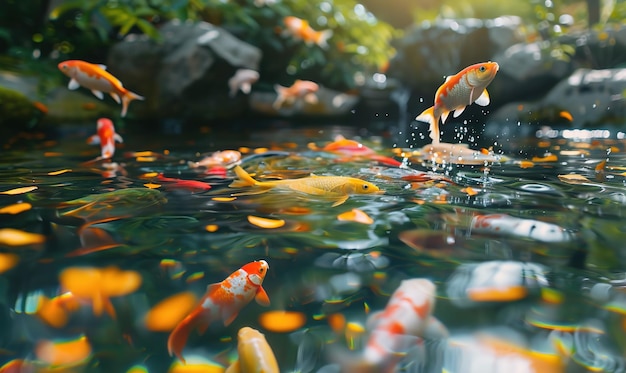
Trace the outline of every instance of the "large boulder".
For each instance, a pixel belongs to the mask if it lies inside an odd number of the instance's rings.
[[[112,47],[108,57],[108,69],[121,80],[127,88],[146,97],[145,103],[132,102],[130,112],[141,117],[175,117],[185,119],[206,119],[237,116],[247,109],[247,101],[240,97],[233,99],[228,95],[228,81],[239,68],[258,70],[262,54],[259,49],[237,38],[224,29],[205,22],[195,23],[185,23],[177,21],[171,21],[161,27],[162,41],[156,41],[140,36],[129,37]]]

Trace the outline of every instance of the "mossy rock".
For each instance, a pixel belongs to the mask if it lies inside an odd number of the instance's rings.
[[[28,99],[26,96],[19,92],[5,87],[0,86],[0,127],[10,126],[13,128],[18,129],[29,128],[37,124],[44,114],[45,106],[41,105],[39,109],[37,104]]]

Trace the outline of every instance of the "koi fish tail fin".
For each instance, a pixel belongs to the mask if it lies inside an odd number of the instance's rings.
[[[324,49],[328,48],[328,39],[330,39],[333,35],[333,31],[329,29],[319,32],[316,38],[315,43],[320,47]]]
[[[424,122],[429,123],[429,135],[433,142],[434,143],[439,143],[440,136],[438,118],[435,118],[434,111],[434,107],[430,107],[422,112],[422,113],[415,118],[415,120]]]
[[[238,179],[232,182],[229,186],[233,188],[254,186],[259,183],[247,173],[244,169],[238,165],[234,167],[234,170],[238,178]]]
[[[168,338],[167,345],[169,356],[175,355],[184,365],[186,362],[182,355],[182,351],[185,346],[191,332],[200,322],[201,313],[193,312],[187,316],[173,329]]]
[[[275,85],[274,87],[277,94],[277,97],[273,103],[272,106],[275,110],[279,110],[282,106],[286,98],[285,92],[288,88],[279,85]]]
[[[129,103],[134,100],[142,100],[142,102],[145,98],[144,97],[130,91],[128,91],[121,97],[122,103],[122,109],[121,116],[125,118],[127,111]]]

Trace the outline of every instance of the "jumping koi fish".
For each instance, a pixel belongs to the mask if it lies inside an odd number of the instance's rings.
[[[237,316],[240,310],[254,298],[260,305],[266,306],[270,304],[269,297],[261,285],[269,268],[268,263],[264,260],[259,260],[247,264],[234,272],[221,282],[209,285],[204,296],[194,310],[179,323],[170,334],[167,344],[169,355],[174,355],[185,364],[182,352],[192,329],[197,328],[200,334],[204,333],[211,323],[220,319],[223,320],[225,326],[231,324]]]
[[[240,166],[236,166],[234,170],[239,179],[232,182],[229,186],[234,188],[255,186],[264,189],[267,191],[274,188],[291,190],[313,195],[333,197],[336,201],[333,206],[337,206],[345,202],[351,194],[372,194],[381,192],[378,186],[372,183],[357,178],[338,176],[312,176],[295,179],[291,179],[267,181],[258,181],[253,178],[244,170]]]
[[[287,16],[282,20],[286,27],[284,34],[290,35],[295,38],[303,41],[308,45],[316,44],[322,48],[327,48],[328,46],[327,40],[331,38],[333,34],[333,30],[315,31],[310,25],[308,21],[292,16]]]
[[[486,106],[491,102],[486,88],[494,78],[500,66],[495,62],[486,62],[472,65],[464,69],[455,75],[448,76],[445,81],[437,90],[435,94],[434,105],[424,111],[414,119],[429,123],[429,131],[433,144],[439,143],[440,136],[439,123],[439,118],[444,124],[450,112],[454,111],[453,117],[459,117],[467,106],[475,103],[481,106]]]
[[[103,92],[109,94],[118,103],[122,103],[122,109],[121,116],[125,118],[129,103],[133,100],[145,100],[143,97],[126,89],[118,79],[106,71],[106,66],[93,64],[79,60],[68,60],[58,64],[58,68],[71,79],[68,85],[68,89],[73,90],[77,89],[81,86],[90,89],[93,94],[99,99],[103,100]]]
[[[290,104],[299,99],[304,99],[312,103],[316,103],[318,99],[315,94],[319,89],[319,85],[311,81],[300,80],[296,80],[292,86],[288,87],[277,85],[274,86],[277,93],[277,97],[273,104],[274,109],[279,110],[285,102],[290,103]]]
[[[251,86],[260,78],[259,74],[257,71],[249,69],[238,69],[233,76],[229,79],[228,84],[230,89],[229,96],[234,98],[237,93],[240,89],[244,94],[249,94],[251,90]]]
[[[115,152],[115,142],[123,143],[122,137],[116,133],[113,122],[107,118],[100,118],[97,122],[97,134],[90,136],[87,142],[92,145],[100,144],[101,148],[101,159],[108,159],[112,158]]]
[[[244,373],[251,372],[278,373],[280,372],[276,358],[272,349],[266,340],[264,335],[255,329],[248,327],[242,327],[238,333],[238,359],[226,369],[225,373]]]

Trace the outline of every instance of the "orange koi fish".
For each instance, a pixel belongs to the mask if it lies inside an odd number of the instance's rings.
[[[311,27],[308,21],[292,16],[287,16],[282,20],[286,27],[284,34],[289,35],[295,38],[303,41],[308,45],[316,44],[322,48],[327,48],[328,46],[327,40],[333,35],[333,30],[316,31]]]
[[[278,373],[280,372],[276,358],[272,349],[266,340],[264,335],[255,329],[248,327],[242,327],[238,333],[238,360],[236,361],[226,369],[225,373],[263,372],[266,373]]]
[[[192,329],[197,328],[202,335],[211,323],[219,319],[223,320],[225,326],[229,325],[237,316],[240,310],[254,298],[261,305],[266,306],[270,304],[269,297],[261,285],[269,268],[268,262],[261,260],[248,263],[230,275],[222,282],[209,285],[204,296],[194,310],[181,321],[170,334],[167,344],[169,355],[176,355],[184,364],[185,361],[181,354]]]
[[[115,141],[122,143],[123,141],[122,137],[116,133],[113,122],[107,118],[100,118],[97,122],[97,134],[90,136],[87,142],[92,145],[100,144],[101,148],[101,159],[109,159],[113,157],[115,150]]]
[[[229,96],[234,98],[240,89],[245,95],[250,93],[252,84],[259,80],[260,75],[257,71],[249,69],[238,69],[234,75],[229,79],[228,84],[230,89]]]
[[[68,60],[58,64],[58,68],[66,75],[71,78],[67,88],[74,90],[82,86],[91,90],[94,95],[100,99],[103,99],[103,92],[109,94],[118,103],[122,103],[122,109],[121,116],[125,118],[129,103],[133,100],[145,100],[143,97],[126,89],[118,79],[106,71],[106,65],[98,65],[79,60]]]
[[[439,124],[439,118],[444,124],[450,112],[454,111],[453,117],[459,117],[467,106],[475,103],[481,106],[486,106],[491,102],[486,88],[494,78],[500,66],[494,62],[486,62],[472,65],[464,69],[455,75],[447,77],[445,81],[438,89],[435,94],[434,105],[424,111],[414,119],[429,123],[429,128],[430,136],[434,144],[439,142],[440,137]]]
[[[267,191],[273,188],[292,190],[312,195],[325,196],[336,199],[333,207],[341,204],[346,201],[351,194],[373,194],[381,192],[378,186],[372,183],[357,178],[338,176],[312,176],[294,179],[277,180],[269,181],[258,181],[253,178],[244,170],[240,166],[236,166],[234,170],[239,179],[228,185],[231,187],[243,187],[256,186]]]
[[[162,172],[156,176],[159,181],[168,183],[167,189],[182,189],[187,190],[193,192],[197,192],[205,191],[211,189],[211,185],[207,183],[201,181],[180,179],[176,178],[165,177]]]
[[[278,96],[272,106],[277,110],[281,108],[285,102],[292,103],[296,100],[304,98],[313,103],[317,102],[317,98],[315,94],[319,89],[319,85],[311,81],[300,80],[296,80],[292,86],[288,87],[277,85],[274,86]]]
[[[397,167],[401,166],[401,162],[389,157],[383,156],[376,153],[376,151],[357,141],[344,138],[342,135],[338,135],[333,142],[330,143],[323,147],[322,150],[346,156],[347,160],[351,160],[363,158],[372,160],[388,166]]]

